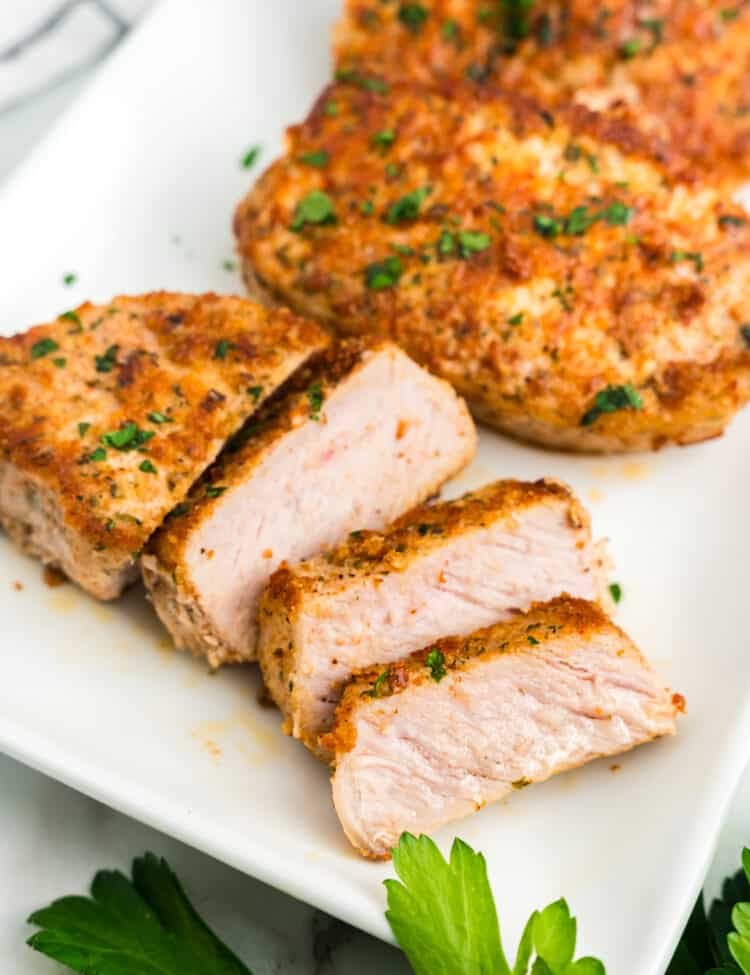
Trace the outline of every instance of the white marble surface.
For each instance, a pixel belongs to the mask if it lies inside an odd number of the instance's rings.
[[[97,868],[105,866],[127,867],[131,858],[148,849],[167,857],[184,880],[199,910],[258,975],[333,975],[357,970],[362,975],[407,973],[408,967],[399,953],[158,833],[120,815],[0,755],[0,970],[5,975],[41,975],[61,970],[23,945],[31,930],[24,924],[27,914],[61,894],[84,890]],[[2,52],[13,29],[37,23],[30,11],[47,13],[64,5],[46,0],[6,0],[0,7],[0,181],[20,163],[36,142],[93,75],[91,69],[81,65],[67,80],[45,87],[38,60],[29,60],[24,77],[18,68],[12,76],[14,108],[1,108],[11,103],[10,73],[3,73]],[[707,886],[713,891],[723,874],[737,868],[741,844],[750,842],[750,774],[745,775],[722,836]],[[148,6],[148,0],[119,0],[111,5],[123,16],[139,13]],[[67,44],[48,47],[66,56]]]

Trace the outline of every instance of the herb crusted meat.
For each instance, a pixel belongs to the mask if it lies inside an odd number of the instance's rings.
[[[709,185],[691,182],[681,163],[653,149],[638,132],[577,107],[547,112],[522,99],[458,86],[449,91],[401,83],[375,91],[354,83],[338,83],[323,93],[306,122],[289,130],[286,155],[270,167],[239,207],[234,223],[249,285],[346,333],[376,333],[394,338],[418,361],[454,384],[480,420],[521,438],[573,450],[610,451],[658,447],[668,442],[687,443],[718,435],[749,394],[750,242],[746,216]]]
[[[530,3],[477,0],[425,0],[419,3],[382,2],[378,0],[348,0],[335,36],[335,56],[340,73],[433,82],[453,82],[469,77],[538,99],[551,108],[572,101],[632,122],[650,137],[675,147],[693,161],[703,175],[728,183],[745,181],[750,173],[750,7],[743,1],[728,4],[723,0],[615,0],[602,5],[585,0],[534,0]]]
[[[329,339],[315,324],[301,320],[286,311],[270,311],[243,299],[158,293],[137,297],[119,297],[103,307],[86,304],[52,322],[0,341],[0,523],[24,549],[57,567],[94,596],[113,599],[136,577],[138,556],[148,538],[257,405]]]
[[[420,506],[401,518],[384,533],[356,531],[346,542],[320,557],[276,571],[261,600],[259,656],[267,688],[285,716],[286,730],[325,758],[318,736],[329,730],[340,691],[355,670],[377,663],[386,664],[445,635],[467,633],[527,609],[532,603],[553,598],[563,592],[596,600],[606,597],[606,557],[600,546],[592,542],[588,515],[565,485],[554,481],[525,482],[500,481],[453,501]]]
[[[593,603],[565,597],[533,608],[528,614],[466,636],[443,639],[387,667],[374,667],[356,676],[344,692],[333,731],[324,741],[334,757],[333,796],[336,810],[349,840],[363,855],[385,859],[403,831],[430,832],[520,788],[599,757],[615,755],[661,736],[675,734],[676,714],[685,708],[683,698],[670,692],[626,635]]]
[[[170,518],[154,536],[142,560],[145,581],[158,611],[178,645],[205,655],[213,666],[230,661],[255,659],[257,601],[265,582],[282,561],[295,562],[338,544],[350,531],[363,527],[378,530],[433,493],[472,458],[477,438],[469,412],[451,387],[419,367],[391,342],[366,344],[354,338],[337,345],[296,374],[285,390],[258,413],[192,490],[178,517]]]

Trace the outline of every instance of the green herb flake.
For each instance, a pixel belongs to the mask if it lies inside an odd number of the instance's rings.
[[[297,204],[292,222],[290,226],[291,231],[299,232],[308,224],[320,225],[336,223],[333,203],[328,194],[320,190],[313,190]]]
[[[222,262],[222,269],[228,272],[233,272],[237,270],[237,265],[235,261],[230,259],[224,259]]]
[[[390,224],[396,224],[407,221],[416,219],[419,214],[420,208],[425,199],[429,196],[432,191],[432,186],[426,186],[417,189],[405,195],[391,205],[388,210],[385,217],[386,221]]]
[[[335,74],[336,80],[351,84],[364,90],[384,94],[389,92],[389,85],[383,80],[375,76],[363,75],[358,72],[351,69],[338,69]]]
[[[257,403],[260,399],[263,393],[264,387],[260,385],[248,387],[247,392],[251,397],[254,403]]]
[[[398,256],[391,256],[381,261],[375,262],[364,268],[366,286],[373,291],[383,290],[397,285],[403,272],[403,265]]]
[[[226,360],[228,353],[231,349],[236,347],[235,343],[225,339],[222,339],[217,342],[214,348],[213,354],[213,358],[217,360]]]
[[[701,273],[704,268],[702,253],[697,252],[678,250],[673,250],[670,256],[671,263],[678,263],[684,261],[691,261],[694,265],[696,273]]]
[[[431,678],[438,684],[446,675],[445,656],[438,648],[432,648],[429,652],[425,660],[425,664],[430,671]]]
[[[69,310],[58,316],[58,320],[71,322],[76,327],[69,334],[74,334],[83,331],[83,325],[78,315],[75,311]]]
[[[152,411],[147,414],[148,420],[158,425],[174,422],[174,419],[165,413],[158,411]]]
[[[325,150],[316,150],[302,154],[299,158],[300,161],[305,164],[317,168],[325,168],[328,164],[330,160],[330,154]]]
[[[83,438],[91,426],[91,422],[79,422],[77,426],[79,437]]]
[[[620,50],[624,59],[631,59],[637,56],[641,48],[641,41],[637,38],[631,38],[623,43]]]
[[[46,337],[37,341],[31,346],[30,353],[31,359],[38,359],[46,356],[59,349],[59,345],[53,338]]]
[[[533,646],[539,644],[539,640],[532,635],[528,634],[530,635],[527,635],[527,640],[529,644]]]
[[[611,583],[608,588],[614,603],[619,604],[622,598],[622,586],[618,583]]]
[[[245,169],[250,169],[258,159],[261,152],[261,145],[255,145],[249,149],[241,159],[241,166]]]
[[[738,227],[745,226],[747,222],[747,218],[729,214],[725,214],[718,217],[718,225],[723,228],[730,227]]]
[[[212,499],[217,498],[223,494],[227,490],[227,486],[211,485],[207,485],[204,493],[206,497]]]
[[[107,349],[103,355],[96,355],[94,358],[96,371],[102,373],[110,373],[117,364],[117,356],[119,349],[118,344],[113,344]]]
[[[491,239],[487,233],[469,230],[467,231],[460,231],[457,236],[458,237],[459,251],[461,258],[468,260],[474,255],[480,253],[489,248],[491,243]]]
[[[324,113],[329,117],[337,117],[339,110],[338,104],[335,100],[330,100],[325,103],[324,109]]]
[[[562,229],[562,225],[560,220],[552,216],[545,214],[538,214],[534,216],[533,223],[534,230],[542,236],[549,239],[553,239],[559,235]]]
[[[428,17],[428,10],[421,3],[402,3],[399,8],[398,13],[398,20],[413,33],[416,34],[420,33]]]
[[[306,393],[310,408],[310,419],[316,421],[320,420],[320,413],[325,399],[325,395],[320,380],[310,386]]]
[[[66,367],[67,361],[66,357],[55,357],[52,361],[55,366],[61,369]]]
[[[127,451],[137,449],[155,436],[155,432],[139,428],[137,424],[131,421],[126,423],[117,430],[107,432],[100,437],[101,443],[108,447],[122,451]]]
[[[64,285],[69,287],[75,284],[77,280],[77,276],[74,272],[69,272],[64,274],[62,278],[62,282]]]
[[[386,696],[390,693],[391,688],[388,682],[390,675],[390,668],[387,668],[378,676],[370,690],[365,692],[363,696],[368,696],[374,698]]]
[[[662,43],[664,35],[664,18],[644,18],[639,20],[639,26],[646,30],[651,34],[652,40],[652,49]]]
[[[98,462],[106,459],[106,450],[102,447],[96,447],[88,456],[88,461]]]
[[[596,394],[593,407],[584,414],[581,420],[581,426],[590,426],[602,415],[616,412],[626,409],[632,409],[638,411],[643,408],[643,400],[638,391],[630,384],[616,386],[612,385]]]
[[[395,141],[396,137],[396,131],[390,128],[381,130],[373,134],[371,141],[373,146],[374,147],[384,151],[391,147]]]
[[[454,19],[446,19],[441,26],[441,37],[448,42],[453,42],[458,40],[460,32],[459,24]]]
[[[139,470],[145,473],[157,474],[157,470],[152,461],[148,459],[144,459],[139,466]]]

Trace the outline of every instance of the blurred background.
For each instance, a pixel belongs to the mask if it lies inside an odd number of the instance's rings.
[[[96,869],[106,866],[128,867],[131,858],[148,849],[167,857],[184,881],[199,910],[258,975],[323,975],[358,971],[363,975],[407,973],[408,968],[398,952],[166,837],[108,809],[0,755],[0,970],[5,975],[45,975],[57,967],[23,946],[31,930],[25,923],[26,915],[60,895],[85,890]],[[6,178],[25,158],[96,73],[97,68],[148,12],[155,0],[2,0],[0,7],[0,193]],[[742,843],[750,843],[750,775],[746,773],[734,802],[706,885],[712,895],[724,874],[738,868]]]

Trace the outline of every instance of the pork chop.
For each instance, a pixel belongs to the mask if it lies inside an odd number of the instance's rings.
[[[330,342],[317,325],[242,299],[157,293],[138,297],[118,297],[106,306],[84,305],[53,322],[0,341],[0,523],[22,548],[61,570],[98,599],[113,599],[137,576],[137,559],[147,539],[232,435],[264,399],[313,353]]]
[[[725,202],[716,187],[691,183],[676,161],[659,156],[639,133],[575,107],[549,113],[520,98],[457,88],[450,93],[400,83],[381,93],[351,83],[334,85],[321,98],[305,123],[289,131],[286,155],[270,167],[237,210],[236,229],[249,283],[258,282],[267,294],[344,332],[389,335],[418,361],[454,384],[480,420],[521,438],[553,446],[586,451],[634,450],[717,437],[750,394],[750,239],[747,214]]]
[[[242,433],[242,442],[226,452],[193,489],[178,517],[171,518],[154,536],[142,561],[145,580],[157,610],[178,645],[206,655],[211,665],[255,659],[257,598],[271,573],[284,561],[298,561],[331,547],[357,527],[379,529],[435,492],[446,479],[457,472],[473,457],[477,437],[467,408],[448,384],[429,375],[390,342],[368,346],[350,339],[295,377],[286,393],[269,404]]]
[[[599,757],[615,755],[676,730],[676,713],[685,707],[681,696],[671,694],[628,637],[610,621],[598,606],[582,600],[563,598],[534,608],[525,616],[481,630],[467,637],[444,639],[386,668],[375,667],[358,675],[346,688],[327,745],[336,757],[332,782],[335,807],[349,841],[365,856],[385,859],[403,831],[426,834],[516,790]]]
[[[318,738],[330,728],[341,688],[357,669],[398,659],[440,637],[465,634],[525,610],[536,601],[550,599],[564,592],[592,599],[605,598],[606,559],[601,547],[592,543],[588,516],[567,487],[555,481],[522,482],[500,481],[457,500],[417,508],[396,523],[386,534],[358,531],[331,552],[295,566],[280,568],[273,576],[261,600],[259,657],[268,690],[284,714],[286,730],[324,758]]]
[[[653,138],[680,149],[709,178],[738,183],[750,176],[750,7],[745,3],[728,4],[723,0],[614,0],[603,6],[584,0],[532,0],[528,3],[487,2],[483,0],[427,0],[423,3],[383,3],[378,0],[349,0],[335,34],[335,56],[340,75],[354,75],[377,85],[371,76],[445,82],[469,78],[480,84],[490,83],[543,101],[549,108],[575,101],[618,118],[628,119]]]

